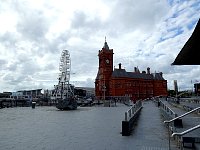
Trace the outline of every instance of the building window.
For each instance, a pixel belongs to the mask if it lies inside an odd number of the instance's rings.
[[[115,84],[115,88],[120,88],[121,86],[120,82],[118,82]]]

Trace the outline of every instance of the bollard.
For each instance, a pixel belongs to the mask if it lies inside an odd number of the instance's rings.
[[[174,121],[174,127],[179,128],[183,128],[182,118],[181,120],[180,118],[175,120]]]
[[[35,109],[36,102],[32,102],[32,109]]]
[[[134,114],[134,107],[131,108],[132,114]]]
[[[160,101],[158,101],[157,106],[158,108],[160,105]]]
[[[128,121],[122,121],[122,136],[129,136],[130,134],[131,129],[130,128],[130,122]]]

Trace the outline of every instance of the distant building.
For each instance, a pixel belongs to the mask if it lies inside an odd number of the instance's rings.
[[[43,94],[41,93],[42,89],[37,89],[33,90],[23,90],[15,92],[12,93],[12,96],[31,96],[33,98],[38,98],[42,97]]]
[[[0,98],[9,98],[11,96],[12,92],[2,92],[4,93],[0,93]]]
[[[140,72],[137,66],[134,68],[133,72],[128,72],[124,69],[122,67],[121,63],[120,63],[118,68],[114,68],[114,72],[113,69],[113,49],[109,49],[109,47],[106,41],[105,42],[103,47],[101,51],[100,49],[98,54],[99,60],[99,66],[98,71],[95,82],[95,96],[102,98],[113,96],[125,96],[130,97],[130,99],[135,101],[135,100],[148,98],[150,97],[162,95],[167,95],[167,82],[168,81],[163,78],[163,74],[162,72],[158,73],[150,73],[150,69],[148,66],[147,71],[148,72],[144,71]]]
[[[95,89],[90,87],[76,87],[72,85],[70,85],[71,87],[72,92],[73,90],[74,95],[81,97],[94,97],[95,93]],[[60,98],[58,97],[60,97],[60,93],[62,92],[58,91],[56,93],[55,89],[51,90],[44,90],[44,96],[47,97],[52,97],[54,99],[56,97]]]
[[[174,80],[174,90],[177,95],[178,92],[178,85],[177,80]]]
[[[74,94],[79,96],[86,97],[94,97],[95,93],[95,89],[90,87],[75,87],[74,92]]]
[[[200,83],[195,83],[194,86],[194,91],[196,95],[200,95]]]

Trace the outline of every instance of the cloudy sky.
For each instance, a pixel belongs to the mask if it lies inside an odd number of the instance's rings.
[[[163,72],[164,79],[168,80],[168,88],[173,90],[173,80],[178,80],[179,90],[192,89],[191,79],[193,83],[200,80],[200,66],[170,66],[181,49],[192,33],[197,22],[200,17],[200,0],[109,0],[37,0],[0,0],[0,92],[9,91],[25,90],[39,88],[48,89],[52,89],[57,82],[59,70],[60,56],[63,49],[69,50],[71,57],[71,82],[77,86],[81,86],[94,87],[94,80],[96,76],[98,68],[98,52],[103,46],[106,35],[108,46],[114,50],[114,64],[117,68],[118,63],[122,63],[122,67],[129,71],[133,71],[135,66],[138,66],[141,71],[150,66],[152,72]]]

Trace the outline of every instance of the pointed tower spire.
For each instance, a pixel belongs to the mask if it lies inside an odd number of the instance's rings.
[[[109,50],[109,47],[106,41],[106,35],[105,37],[105,42],[103,48],[107,50]]]

